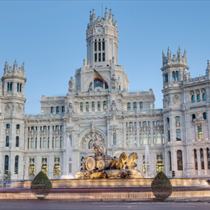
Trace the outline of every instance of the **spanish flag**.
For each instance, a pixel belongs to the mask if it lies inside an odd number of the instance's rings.
[[[101,76],[99,72],[97,72],[94,68],[94,81],[100,81],[102,83],[106,83],[102,76]]]

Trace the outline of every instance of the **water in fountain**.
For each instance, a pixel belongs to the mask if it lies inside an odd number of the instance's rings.
[[[145,178],[147,178],[151,177],[150,172],[150,156],[149,149],[148,145],[145,145],[145,169],[146,171]],[[149,174],[148,171],[148,165],[149,167]]]
[[[72,163],[72,150],[69,137],[67,137],[66,142],[66,146],[65,161],[65,169],[64,173],[65,172],[60,178],[61,179],[74,179],[74,176],[71,174],[70,173],[72,170],[73,169],[69,167],[72,167],[72,164],[69,163]]]

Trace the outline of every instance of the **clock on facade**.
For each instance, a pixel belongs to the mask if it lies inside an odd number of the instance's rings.
[[[103,30],[101,27],[100,27],[96,29],[96,33],[101,34]]]

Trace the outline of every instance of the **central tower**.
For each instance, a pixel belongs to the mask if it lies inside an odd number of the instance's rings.
[[[94,9],[90,12],[90,20],[88,24],[86,32],[87,50],[87,61],[90,66],[94,67],[111,65],[113,59],[115,64],[118,64],[118,38],[117,21],[114,21],[114,14],[112,14],[112,10],[110,8],[110,12],[108,15],[107,8],[106,9],[104,17],[104,18],[99,16],[98,15],[97,20],[95,16]]]

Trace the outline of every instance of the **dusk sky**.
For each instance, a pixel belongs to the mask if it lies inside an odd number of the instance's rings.
[[[210,60],[210,15],[209,10],[210,6],[210,2],[204,1],[91,1],[0,1],[0,25],[1,29],[0,38],[0,73],[3,77],[3,71],[6,58],[11,67],[16,57],[19,67],[25,60],[25,75],[27,79],[25,88],[26,108],[25,107],[26,114],[41,114],[41,108],[40,101],[42,95],[51,96],[66,95],[68,88],[68,83],[71,76],[75,75],[75,69],[81,66],[86,55],[86,31],[89,20],[89,11],[95,8],[96,17],[102,14],[102,2],[103,4],[103,14],[106,7],[111,8],[115,19],[118,23],[119,40],[118,57],[118,65],[124,65],[125,71],[129,76],[129,87],[130,91],[138,91],[142,90],[146,91],[152,88],[156,97],[155,108],[162,108],[162,87],[163,87],[161,67],[162,67],[162,49],[166,53],[169,45],[172,55],[176,54],[179,46],[181,47],[182,55],[185,48],[187,52],[187,63],[190,68],[191,76],[194,77],[205,74],[205,70],[207,65],[207,60]]]

